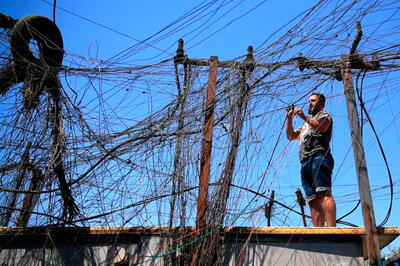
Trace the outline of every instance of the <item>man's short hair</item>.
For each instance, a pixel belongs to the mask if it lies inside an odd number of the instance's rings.
[[[318,101],[322,102],[322,105],[325,106],[325,96],[321,93],[313,93],[310,95],[317,95],[318,97]]]

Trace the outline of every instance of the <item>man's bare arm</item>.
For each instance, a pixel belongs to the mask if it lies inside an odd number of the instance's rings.
[[[307,117],[303,112],[301,109],[296,109],[294,112],[294,114],[296,114],[308,124],[310,125],[310,127],[319,132],[323,132],[327,131],[330,125],[330,123],[329,119],[322,119],[318,120],[314,118]]]
[[[327,131],[330,125],[330,121],[327,119],[322,119],[318,120],[313,118],[307,118],[306,121],[313,129],[319,132],[323,132]]]
[[[288,140],[294,140],[299,139],[300,133],[300,131],[298,130],[294,130],[292,120],[294,113],[295,115],[295,110],[290,110],[287,112],[286,127],[286,135]]]

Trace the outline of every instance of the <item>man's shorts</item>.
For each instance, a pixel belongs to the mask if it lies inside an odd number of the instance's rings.
[[[306,197],[309,202],[316,198],[318,192],[329,191],[331,190],[331,178],[332,172],[334,165],[334,161],[332,156],[329,152],[326,156],[321,154],[315,154],[308,157],[301,165],[301,173],[302,185],[305,192]]]

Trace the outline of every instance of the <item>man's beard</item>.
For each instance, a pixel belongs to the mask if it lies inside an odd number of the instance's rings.
[[[317,104],[313,107],[309,106],[308,110],[308,114],[313,115],[313,116],[317,114],[318,112],[318,105],[320,104]]]

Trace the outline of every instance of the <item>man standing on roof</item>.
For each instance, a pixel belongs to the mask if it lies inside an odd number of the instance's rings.
[[[306,195],[310,207],[313,225],[319,227],[323,227],[325,219],[328,227],[336,227],[336,207],[334,199],[331,193],[331,176],[334,165],[334,161],[330,151],[329,143],[331,138],[333,121],[331,117],[327,112],[323,111],[325,104],[325,98],[323,94],[319,93],[312,93],[309,99],[309,104],[308,113],[313,117],[308,117],[303,113],[302,109],[289,108],[287,112],[286,128],[286,132],[288,140],[294,140],[299,139],[299,154],[301,166],[301,173],[302,185]],[[294,115],[298,116],[306,122],[302,126],[294,131],[292,120]]]

